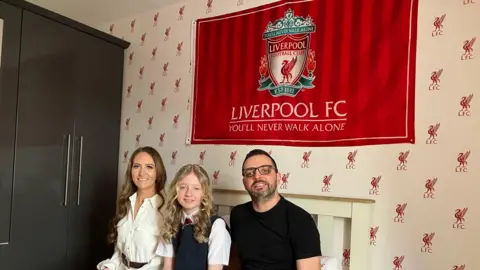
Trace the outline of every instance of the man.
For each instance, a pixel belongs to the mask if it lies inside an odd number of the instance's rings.
[[[282,179],[275,161],[267,152],[259,149],[251,150],[246,156],[242,168],[243,183],[245,188],[251,196],[252,201],[234,207],[231,212],[230,218],[233,247],[237,252],[232,252],[232,256],[238,255],[242,270],[321,270],[320,258],[321,253],[319,232],[311,215],[306,211],[287,200],[277,192],[277,187]]]

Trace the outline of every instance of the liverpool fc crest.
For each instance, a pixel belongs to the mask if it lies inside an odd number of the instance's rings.
[[[313,72],[316,66],[315,57],[315,52],[310,49],[311,34],[315,32],[315,26],[310,15],[306,18],[299,16],[294,16],[293,10],[289,9],[285,13],[284,17],[277,20],[273,23],[269,22],[263,34],[263,39],[266,40],[266,56],[262,57],[259,70],[261,77],[259,81],[259,91],[268,90],[272,96],[296,96],[300,90],[314,88],[312,83],[315,78]]]

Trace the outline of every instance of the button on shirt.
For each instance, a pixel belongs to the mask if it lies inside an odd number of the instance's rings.
[[[208,265],[228,265],[229,261],[231,242],[231,238],[229,233],[226,228],[226,224],[224,220],[219,217],[212,225],[211,231],[208,242],[209,246],[208,255]],[[174,252],[172,243],[160,243],[156,252],[157,256],[168,257],[174,257]],[[193,216],[197,213],[195,212],[189,215],[183,213],[182,224],[184,224],[186,219],[194,220]],[[188,225],[183,226],[193,226],[193,224]]]
[[[161,197],[157,194],[150,198],[144,200],[135,218],[133,216],[137,195],[136,193],[129,197],[131,206],[126,217],[119,221],[117,225],[118,236],[114,254],[111,258],[103,261],[97,265],[97,269],[104,269],[107,267],[111,270],[129,270],[122,262],[122,252],[130,262],[149,263],[140,269],[144,270],[156,270],[160,269],[161,262],[161,258],[154,254],[158,246],[158,241],[160,234],[160,226],[162,226],[163,219],[162,215],[158,212],[158,207],[161,203]]]

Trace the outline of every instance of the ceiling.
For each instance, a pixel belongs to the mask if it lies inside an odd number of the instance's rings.
[[[97,27],[106,23],[133,15],[164,7],[177,2],[182,2],[185,0],[25,0],[55,12],[93,27]]]

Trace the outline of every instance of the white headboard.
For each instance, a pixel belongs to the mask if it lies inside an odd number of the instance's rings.
[[[317,224],[321,237],[322,252],[325,256],[326,249],[330,252],[343,243],[338,243],[344,239],[337,239],[335,231],[339,229],[335,224],[335,218],[351,219],[351,226],[348,226],[350,231],[350,259],[346,262],[349,266],[349,270],[369,270],[369,258],[368,254],[369,246],[369,231],[372,213],[372,206],[376,201],[369,199],[346,198],[312,195],[305,195],[281,193],[286,199],[299,206],[311,214],[318,216]],[[246,191],[222,189],[214,189],[213,193],[215,206],[224,207],[232,207],[252,200]],[[341,256],[338,260],[342,260]]]

